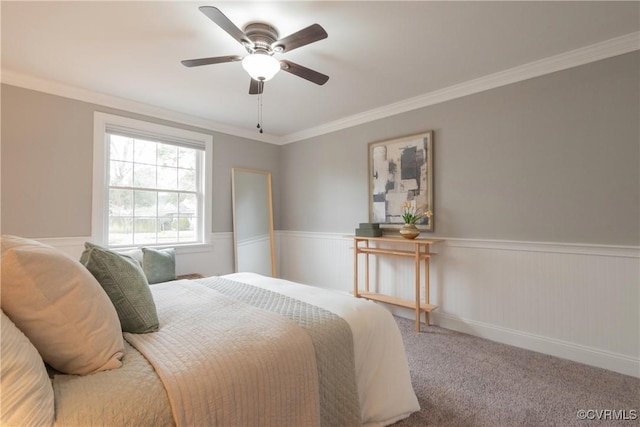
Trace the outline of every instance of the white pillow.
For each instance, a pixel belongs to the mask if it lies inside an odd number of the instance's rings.
[[[115,309],[102,287],[85,267],[60,251],[35,241],[11,236],[1,236],[1,270],[0,305],[3,311],[30,340],[47,363],[62,373],[84,375],[103,370],[120,368],[124,349],[120,322]]]
[[[0,412],[0,425],[7,426],[49,426],[53,424],[55,415],[54,402],[54,392],[43,361],[36,349],[28,339],[2,311],[0,321],[1,333],[0,340],[2,344],[0,348],[0,357],[2,361],[0,368],[1,387]]]

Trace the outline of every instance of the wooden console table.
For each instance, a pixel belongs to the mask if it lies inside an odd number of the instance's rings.
[[[429,303],[429,277],[430,245],[441,242],[442,240],[415,239],[411,240],[398,237],[368,237],[354,236],[354,296],[382,302],[415,310],[415,332],[421,332],[420,323],[421,313],[425,312],[425,324],[429,326],[429,313],[438,307]],[[384,256],[398,256],[414,258],[415,263],[415,300],[409,300],[369,291],[369,255]],[[365,254],[365,268],[364,291],[359,290],[358,254]],[[421,302],[421,260],[424,260],[425,282],[425,302]],[[408,246],[410,250],[388,247],[390,243],[396,246]]]

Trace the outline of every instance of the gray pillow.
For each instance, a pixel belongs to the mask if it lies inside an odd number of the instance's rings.
[[[145,275],[138,263],[131,258],[87,242],[80,261],[93,275],[104,289],[114,305],[122,326],[122,331],[133,333],[146,333],[158,330],[159,324],[155,304]]]
[[[175,252],[174,248],[160,249],[162,250],[142,247],[143,256],[143,260],[142,264],[145,276],[150,284],[176,280],[175,265]]]

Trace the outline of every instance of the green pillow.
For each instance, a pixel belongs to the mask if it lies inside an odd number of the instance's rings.
[[[147,280],[139,264],[131,258],[87,242],[80,261],[92,274],[104,289],[114,305],[122,326],[122,331],[133,333],[146,333],[159,330],[159,323],[156,308]]]
[[[162,250],[142,247],[143,256],[143,260],[142,264],[144,273],[149,283],[151,284],[169,281],[176,279],[175,266],[175,252],[174,248],[160,249]]]

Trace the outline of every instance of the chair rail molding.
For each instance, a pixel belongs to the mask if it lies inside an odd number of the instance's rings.
[[[431,302],[440,307],[432,313],[433,323],[443,327],[630,375],[640,377],[640,254],[640,247],[449,238],[436,236],[446,241],[432,246],[430,285]],[[278,231],[282,278],[318,286],[349,292],[353,286],[353,238],[344,234],[311,232]],[[411,260],[381,257],[371,263],[372,284],[381,292],[409,299],[413,294],[414,270]],[[391,311],[403,317],[412,318],[413,311],[388,306]]]
[[[433,323],[446,328],[633,376],[640,376],[640,247],[449,238],[439,236],[444,242],[432,246],[430,285],[430,300],[440,307],[432,313]],[[280,230],[275,232],[279,274],[281,278],[316,286],[348,292],[353,291],[353,237],[344,233],[335,233]],[[191,247],[176,247],[177,274],[197,273],[208,275],[221,275],[233,272],[233,234],[229,232],[211,233],[208,244]],[[371,263],[372,284],[378,291],[410,299],[414,291],[414,267],[411,260],[397,257],[380,258]],[[78,259],[89,236],[34,239],[55,247]],[[414,314],[411,310],[387,306],[394,314],[411,319]]]
[[[178,275],[194,273],[200,273],[208,276],[228,274],[233,272],[233,234],[229,232],[214,232],[209,235],[208,243],[182,246],[178,245],[172,246],[176,251],[176,271]],[[75,259],[79,258],[84,249],[84,243],[92,240],[91,236],[73,237],[37,238],[32,239],[54,247],[60,250]],[[134,248],[122,248],[125,250]]]

